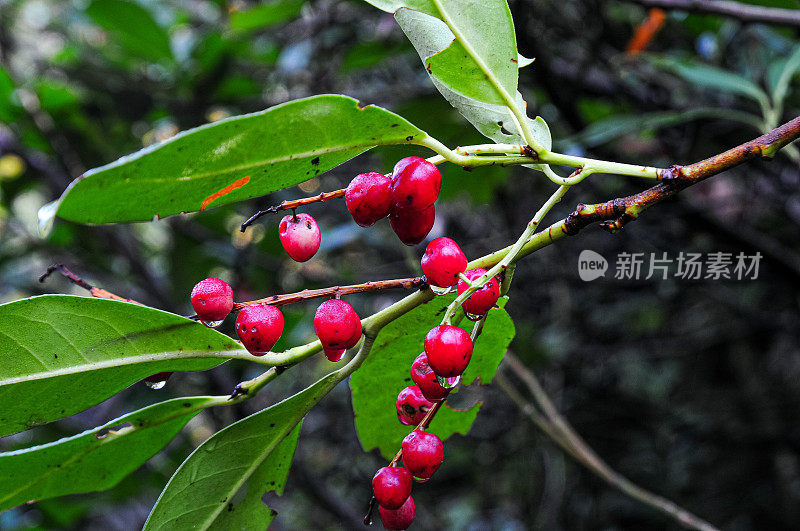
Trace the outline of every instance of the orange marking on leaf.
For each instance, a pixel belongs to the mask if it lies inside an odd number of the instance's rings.
[[[201,204],[200,211],[205,209],[214,201],[219,198],[228,194],[237,189],[242,187],[248,183],[250,179],[250,176],[246,176],[237,180],[218,191],[208,196]]]

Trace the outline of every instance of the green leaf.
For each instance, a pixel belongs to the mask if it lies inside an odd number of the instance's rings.
[[[257,5],[249,9],[235,11],[230,15],[229,24],[232,29],[242,31],[250,31],[268,27],[285,21],[299,14],[306,0],[274,0],[269,2]]]
[[[174,399],[153,405],[112,420],[104,425],[52,443],[14,451],[0,453],[0,476],[5,479],[0,495],[0,511],[34,500],[40,500],[64,495],[97,491],[111,488],[160,450],[204,407],[215,400],[212,396]]]
[[[14,123],[20,113],[20,108],[16,100],[14,83],[6,70],[0,67],[0,122],[7,123]]]
[[[396,114],[375,106],[360,107],[355,99],[339,95],[321,95],[282,104],[260,112],[219,121],[184,132],[156,146],[144,149],[108,165],[89,171],[70,185],[59,201],[40,209],[40,222],[45,229],[54,215],[76,222],[95,224],[149,220],[174,214],[201,210],[267,194],[305,181],[377,145],[418,143],[428,135]]]
[[[172,477],[157,501],[144,527],[146,531],[161,529],[240,529],[266,529],[274,514],[269,512],[258,503],[266,490],[282,490],[294,447],[300,422],[307,412],[341,380],[337,373],[332,373],[301,392],[277,404],[230,425],[205,441],[185,460]],[[224,513],[237,511],[245,513],[234,518]],[[281,447],[281,442],[287,439],[292,441]],[[241,490],[247,489],[242,497]]]
[[[410,367],[414,359],[422,352],[424,335],[439,323],[448,304],[454,299],[454,295],[439,297],[411,311],[384,327],[377,337],[371,353],[359,370],[351,376],[350,383],[357,431],[363,448],[367,451],[377,447],[385,458],[390,459],[399,448],[403,438],[411,431],[411,427],[400,424],[397,418],[395,404],[398,393],[404,388],[413,384],[410,375]],[[479,378],[482,383],[490,382],[514,335],[514,324],[504,309],[492,309],[489,314],[482,333],[476,341],[472,359],[462,378],[463,385],[471,384]],[[430,427],[430,431],[445,439],[456,433],[466,434],[477,415],[480,403],[466,412],[452,409],[446,405],[440,410]],[[470,331],[472,323],[468,321],[461,326]]]
[[[767,79],[773,101],[776,104],[782,104],[789,90],[789,86],[794,76],[800,67],[800,46],[799,45],[790,56],[784,59],[777,61],[770,65],[767,74]]]
[[[134,2],[125,0],[95,0],[87,7],[86,12],[93,21],[106,30],[124,47],[131,53],[140,58],[152,62],[172,58],[168,34],[155,22],[150,13]]]
[[[651,62],[656,66],[673,72],[693,84],[702,87],[749,97],[762,104],[767,101],[767,94],[751,81],[734,73],[699,63],[667,57],[653,56],[648,56]]]
[[[498,143],[525,144],[512,114],[507,106],[491,103],[467,96],[455,90],[432,74],[431,80],[439,91],[480,133]],[[401,9],[394,15],[399,24],[417,50],[424,64],[428,57],[449,46],[454,36],[445,23],[439,19],[414,10]],[[553,145],[547,124],[540,118],[533,120],[528,117],[528,125],[537,141],[548,149]],[[525,111],[526,103],[519,92],[516,92],[515,100],[518,107]]]
[[[80,412],[104,400],[128,386],[152,374],[167,371],[195,371],[209,369],[231,358],[253,359],[227,336],[181,316],[125,302],[63,295],[45,295],[0,305],[0,436],[20,431]]]

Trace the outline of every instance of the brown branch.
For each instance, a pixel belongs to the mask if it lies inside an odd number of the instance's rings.
[[[579,204],[574,212],[561,222],[550,227],[550,231],[558,226],[566,235],[575,235],[583,228],[594,222],[602,222],[601,227],[610,232],[616,232],[627,223],[636,219],[642,211],[651,206],[673,196],[682,190],[712,176],[757,157],[769,160],[783,147],[800,137],[800,116],[761,136],[708,159],[685,166],[675,166],[662,171],[660,183],[648,189],[636,194],[602,203],[590,205]]]
[[[800,11],[792,9],[758,6],[727,0],[626,0],[647,7],[687,11],[735,18],[747,23],[762,23],[791,26],[800,26]]]
[[[423,288],[427,283],[423,277],[408,278],[378,281],[372,281],[361,284],[342,286],[336,286],[312,290],[305,290],[295,293],[275,295],[255,300],[235,303],[232,311],[237,311],[247,306],[255,304],[264,304],[276,306],[284,305],[318,298],[333,297],[358,293],[400,288],[407,289]]]
[[[76,285],[90,292],[93,297],[105,299],[116,300],[141,305],[143,304],[134,300],[121,297],[104,289],[95,287],[90,284],[77,275],[71,272],[67,267],[62,264],[52,264],[39,278],[39,282],[43,282],[53,273],[57,271],[71,282]]]
[[[530,417],[532,421],[569,454],[610,485],[631,497],[663,513],[686,527],[703,531],[716,531],[717,528],[671,501],[638,486],[614,470],[599,457],[558,411],[532,372],[527,369],[514,355],[508,352],[504,359],[504,366],[511,370],[524,384],[533,397],[541,412],[532,404],[526,401],[502,376],[498,381],[502,390]]]
[[[272,206],[258,212],[243,222],[240,228],[240,232],[245,232],[247,227],[253,224],[256,220],[265,215],[271,213],[275,213],[286,210],[292,210],[302,206],[318,202],[323,202],[332,199],[345,196],[346,189],[340,189],[334,191],[321,193],[314,196],[294,200],[284,201],[278,205]]]

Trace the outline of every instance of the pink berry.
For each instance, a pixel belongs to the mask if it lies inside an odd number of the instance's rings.
[[[322,303],[318,308],[314,320],[314,329],[324,348],[331,351],[336,351],[353,347],[359,341],[362,331],[362,327],[360,319],[350,304],[340,299],[331,299]]]
[[[282,245],[292,259],[298,262],[304,262],[310,259],[316,253],[320,246],[321,238],[321,233],[318,225],[314,218],[310,215],[305,213],[300,213],[295,216],[290,214],[282,218],[279,225],[279,238]]]
[[[450,390],[440,385],[434,372],[429,365],[427,354],[423,353],[416,358],[411,367],[411,376],[413,381],[419,388],[424,397],[431,402],[436,402],[442,400],[449,394]],[[448,378],[449,384],[454,384],[458,378]]]
[[[468,333],[460,327],[448,325],[438,325],[428,332],[424,341],[424,349],[431,367],[437,375],[444,377],[452,377],[459,376],[466,368],[471,358],[473,347],[472,341]]]
[[[411,474],[405,468],[397,466],[390,466],[379,469],[372,480],[373,491],[379,505],[384,508],[395,510],[403,506],[411,493],[413,482]]]
[[[423,241],[433,227],[435,219],[435,207],[433,205],[423,210],[404,209],[394,206],[389,215],[390,225],[401,241],[405,244],[411,246],[419,243]]]
[[[345,199],[346,205],[355,222],[362,227],[367,227],[372,225],[377,221],[388,215],[392,205],[391,178],[379,173],[370,172],[357,175],[346,188]]]
[[[415,505],[412,497],[410,495],[403,505],[397,510],[386,509],[379,505],[379,512],[381,520],[385,529],[390,530],[403,530],[408,529],[414,520],[415,514]]]
[[[420,157],[407,157],[402,159],[395,165],[392,176],[391,192],[394,205],[400,208],[407,209],[421,210],[429,207],[434,204],[439,194],[441,186],[441,175],[437,167],[433,164]]]
[[[210,322],[223,320],[231,311],[233,307],[233,292],[231,286],[223,280],[211,277],[203,280],[195,285],[191,293],[191,303],[199,319],[205,322]]]
[[[404,438],[401,446],[402,452],[403,463],[410,473],[416,478],[427,480],[434,474],[441,464],[443,459],[443,444],[439,437],[433,434],[420,430],[414,430]]]
[[[417,385],[412,385],[402,390],[399,394],[396,403],[397,414],[400,422],[405,425],[418,425],[423,419],[428,411],[434,404],[425,398]]]
[[[492,277],[486,284],[476,291],[464,302],[463,307],[464,311],[470,314],[479,315],[484,315],[495,305],[500,295],[499,283],[496,278]],[[465,276],[472,281],[486,273],[486,269],[477,268],[466,271]],[[459,295],[469,288],[466,282],[458,280],[458,293]]]
[[[262,304],[255,304],[244,307],[237,316],[235,329],[245,348],[252,354],[260,357],[270,351],[282,334],[284,327],[284,318],[280,310],[274,306]]]
[[[455,285],[458,281],[457,274],[465,271],[468,263],[466,256],[455,241],[446,237],[441,237],[435,239],[428,244],[421,262],[422,269],[429,283],[435,286],[446,287]]]

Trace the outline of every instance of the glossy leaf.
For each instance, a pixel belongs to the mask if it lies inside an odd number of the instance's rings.
[[[46,295],[0,305],[0,436],[20,431],[83,411],[149,375],[165,371],[193,371],[210,369],[229,358],[253,359],[227,336],[181,316],[125,302],[63,295]]]
[[[468,96],[456,90],[435,75],[431,75],[431,80],[439,91],[480,133],[498,143],[520,144],[524,142],[511,112],[507,106],[488,102]],[[444,21],[414,10],[401,9],[396,13],[395,18],[414,46],[425,65],[428,58],[449,46],[455,36]],[[535,120],[528,118],[528,124],[538,142],[549,149],[553,143],[546,123],[540,117]],[[519,92],[515,92],[516,105],[524,111],[526,107],[526,103]]]
[[[377,337],[370,356],[350,378],[350,382],[357,432],[363,448],[367,451],[377,447],[385,458],[390,459],[398,449],[403,438],[411,431],[412,427],[403,425],[397,419],[395,402],[398,394],[405,387],[413,384],[410,375],[410,367],[413,361],[423,350],[423,338],[431,328],[439,323],[446,307],[455,297],[451,295],[438,297],[408,313],[384,327]],[[514,324],[504,309],[492,309],[487,319],[483,332],[476,342],[471,362],[463,376],[463,382],[466,386],[479,378],[482,383],[490,382],[514,335]],[[446,405],[437,415],[429,429],[444,439],[456,433],[466,434],[477,415],[480,403],[467,411],[454,410]],[[472,323],[466,320],[461,326],[471,331]]]
[[[93,21],[106,30],[124,47],[132,54],[148,61],[155,62],[172,57],[168,34],[155,21],[148,11],[144,9],[135,2],[123,0],[95,0],[87,7],[86,12]]]
[[[149,220],[174,214],[201,210],[267,194],[300,183],[326,171],[376,145],[416,143],[425,138],[426,134],[399,116],[377,106],[360,107],[355,99],[339,95],[321,95],[282,104],[260,112],[219,121],[184,132],[158,145],[145,149],[105,166],[89,171],[70,185],[59,201],[40,210],[40,221],[46,228],[54,215],[73,221],[94,224]]]
[[[256,5],[248,9],[233,11],[230,15],[229,22],[232,29],[243,31],[256,30],[286,21],[298,15],[306,0],[272,0],[267,2]]]
[[[169,443],[188,421],[215,399],[211,397],[193,397],[175,399],[156,404],[128,414],[77,435],[39,446],[0,453],[0,475],[3,479],[3,488],[0,492],[0,511],[33,500],[39,500],[71,494],[104,490],[112,487]]]
[[[257,502],[266,491],[282,489],[296,441],[298,426],[305,414],[341,380],[337,373],[332,373],[301,392],[267,409],[263,410],[237,422],[216,433],[197,448],[176,471],[160,496],[144,527],[146,531],[166,529],[239,529],[238,525],[244,525],[243,529],[266,529],[274,514]],[[246,513],[232,518],[224,513],[237,511]],[[280,446],[285,439],[293,441]],[[240,499],[242,489],[248,490]]]

